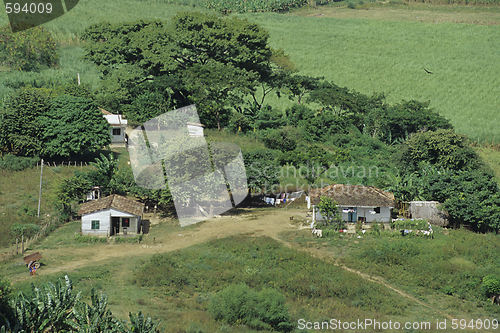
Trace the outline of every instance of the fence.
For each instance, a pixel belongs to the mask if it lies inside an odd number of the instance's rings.
[[[44,160],[44,165],[51,167],[72,166],[76,167],[79,166],[81,167],[91,165],[86,162],[79,161],[81,162],[73,161],[75,162],[69,161],[52,161],[52,162]],[[36,168],[40,167],[41,162],[37,162],[36,166],[38,167]]]
[[[38,240],[38,238],[44,234],[47,227],[50,226],[51,222],[49,222],[49,223],[42,227],[40,231],[37,234],[30,238],[24,239],[23,235],[19,244],[19,239],[16,239],[16,248],[14,249],[0,254],[0,262],[8,260],[14,257],[20,253],[23,254],[25,251],[27,249]]]

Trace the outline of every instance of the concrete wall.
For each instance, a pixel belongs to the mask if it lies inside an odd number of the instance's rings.
[[[108,236],[110,231],[110,210],[108,209],[83,215],[82,218],[82,235],[103,236]],[[99,230],[95,230],[91,229],[93,220],[97,220],[101,222],[100,223]]]
[[[448,213],[445,211],[440,210],[436,207],[440,204],[436,201],[412,201],[409,208],[410,216],[415,219],[419,218],[427,220],[433,225],[440,226],[449,226]]]

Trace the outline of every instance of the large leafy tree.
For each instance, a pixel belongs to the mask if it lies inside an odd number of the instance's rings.
[[[10,98],[7,104],[6,110],[0,116],[0,148],[8,152],[23,156],[32,156],[39,155],[42,145],[41,139],[43,128],[38,118],[47,113],[50,107],[52,93],[49,89],[26,87],[17,90]]]
[[[229,108],[241,101],[242,95],[255,93],[257,81],[274,79],[271,63],[272,51],[267,44],[269,34],[257,25],[237,18],[220,18],[216,16],[202,13],[180,13],[174,17],[170,23],[157,21],[114,24],[104,23],[91,26],[86,31],[84,37],[91,42],[86,45],[86,58],[98,65],[104,75],[104,80],[101,95],[114,102],[114,106],[127,113],[132,113],[135,119],[143,121],[156,113],[152,110],[158,106],[176,108],[195,102],[203,115],[208,115],[212,120],[209,125],[220,127],[222,117],[228,114]],[[148,115],[139,115],[130,108],[137,96],[143,101],[139,104]],[[147,104],[145,98],[154,90],[154,105]],[[150,82],[154,82],[153,88]]]
[[[46,156],[51,157],[55,156],[68,157],[88,151],[95,151],[101,147],[111,144],[111,138],[109,132],[109,125],[102,115],[93,101],[85,98],[64,95],[56,98],[52,101],[50,109],[47,113],[39,118],[39,123],[43,130],[41,137],[43,142],[41,152],[42,156]]]
[[[466,169],[471,170],[476,169],[482,165],[479,157],[475,151],[468,145],[468,138],[461,134],[456,133],[450,129],[443,129],[441,130],[416,133],[406,142],[401,151],[401,157],[402,167],[409,172],[417,171],[421,169],[423,165],[428,164],[434,165],[439,168],[458,170]]]

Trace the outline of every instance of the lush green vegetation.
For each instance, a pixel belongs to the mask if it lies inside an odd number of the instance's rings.
[[[499,61],[491,51],[491,43],[499,28],[495,25],[459,25],[451,23],[435,24],[423,24],[419,22],[393,22],[374,20],[299,17],[269,13],[250,14],[240,16],[263,25],[270,33],[270,45],[284,50],[303,75],[322,76],[342,87],[347,87],[366,94],[385,93],[389,102],[396,103],[403,99],[410,100],[430,101],[431,107],[450,120],[456,130],[476,140],[499,141],[498,132],[493,124],[499,121],[492,110],[497,109],[500,101],[493,81],[500,74],[493,64]],[[273,100],[273,104],[285,107],[284,101]],[[428,75],[423,68],[434,73]]]
[[[307,4],[307,0],[271,0],[267,1],[263,0],[253,0],[238,2],[227,0],[206,0],[204,3],[205,7],[212,9],[225,14],[232,12],[244,13],[245,12],[278,12],[287,11],[295,8],[299,8]]]
[[[0,65],[9,67],[16,70],[31,71],[39,71],[45,68],[54,67],[57,63],[58,59],[56,51],[56,43],[53,39],[52,35],[48,31],[41,27],[30,29],[17,33],[12,33],[9,26],[0,29]]]
[[[72,294],[73,284],[66,275],[64,283],[60,278],[55,284],[48,282],[38,287],[32,286],[31,295],[26,295],[21,292],[12,299],[10,305],[13,309],[8,313],[7,324],[1,328],[2,332],[52,332],[129,332],[155,333],[159,332],[158,327],[160,323],[153,321],[150,317],[146,317],[140,312],[136,315],[130,314],[130,324],[116,319],[107,307],[107,297],[103,294],[98,295],[92,288],[90,305],[81,300],[81,292],[76,295]]]

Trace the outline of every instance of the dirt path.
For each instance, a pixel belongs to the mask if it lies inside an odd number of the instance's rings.
[[[65,255],[75,257],[63,264],[43,268],[39,273],[45,275],[59,273],[67,273],[86,266],[98,266],[110,261],[122,259],[126,257],[170,252],[188,247],[195,244],[203,243],[212,239],[247,233],[256,236],[265,236],[270,237],[289,247],[310,253],[314,256],[330,262],[373,283],[377,283],[420,305],[425,307],[448,318],[453,319],[450,315],[425,303],[397,288],[385,282],[383,278],[366,274],[343,265],[339,265],[332,252],[315,248],[300,248],[289,242],[282,240],[278,235],[283,232],[302,229],[302,226],[290,224],[290,216],[305,218],[305,212],[275,210],[265,214],[257,216],[250,211],[237,216],[224,216],[211,219],[192,229],[182,229],[178,232],[165,235],[156,235],[153,231],[142,244],[95,244],[90,250],[74,247],[64,248]],[[61,255],[61,249],[46,249],[42,251],[45,258],[56,258]],[[25,272],[10,277],[11,281],[15,283],[30,278]],[[154,243],[152,237],[156,238]]]

